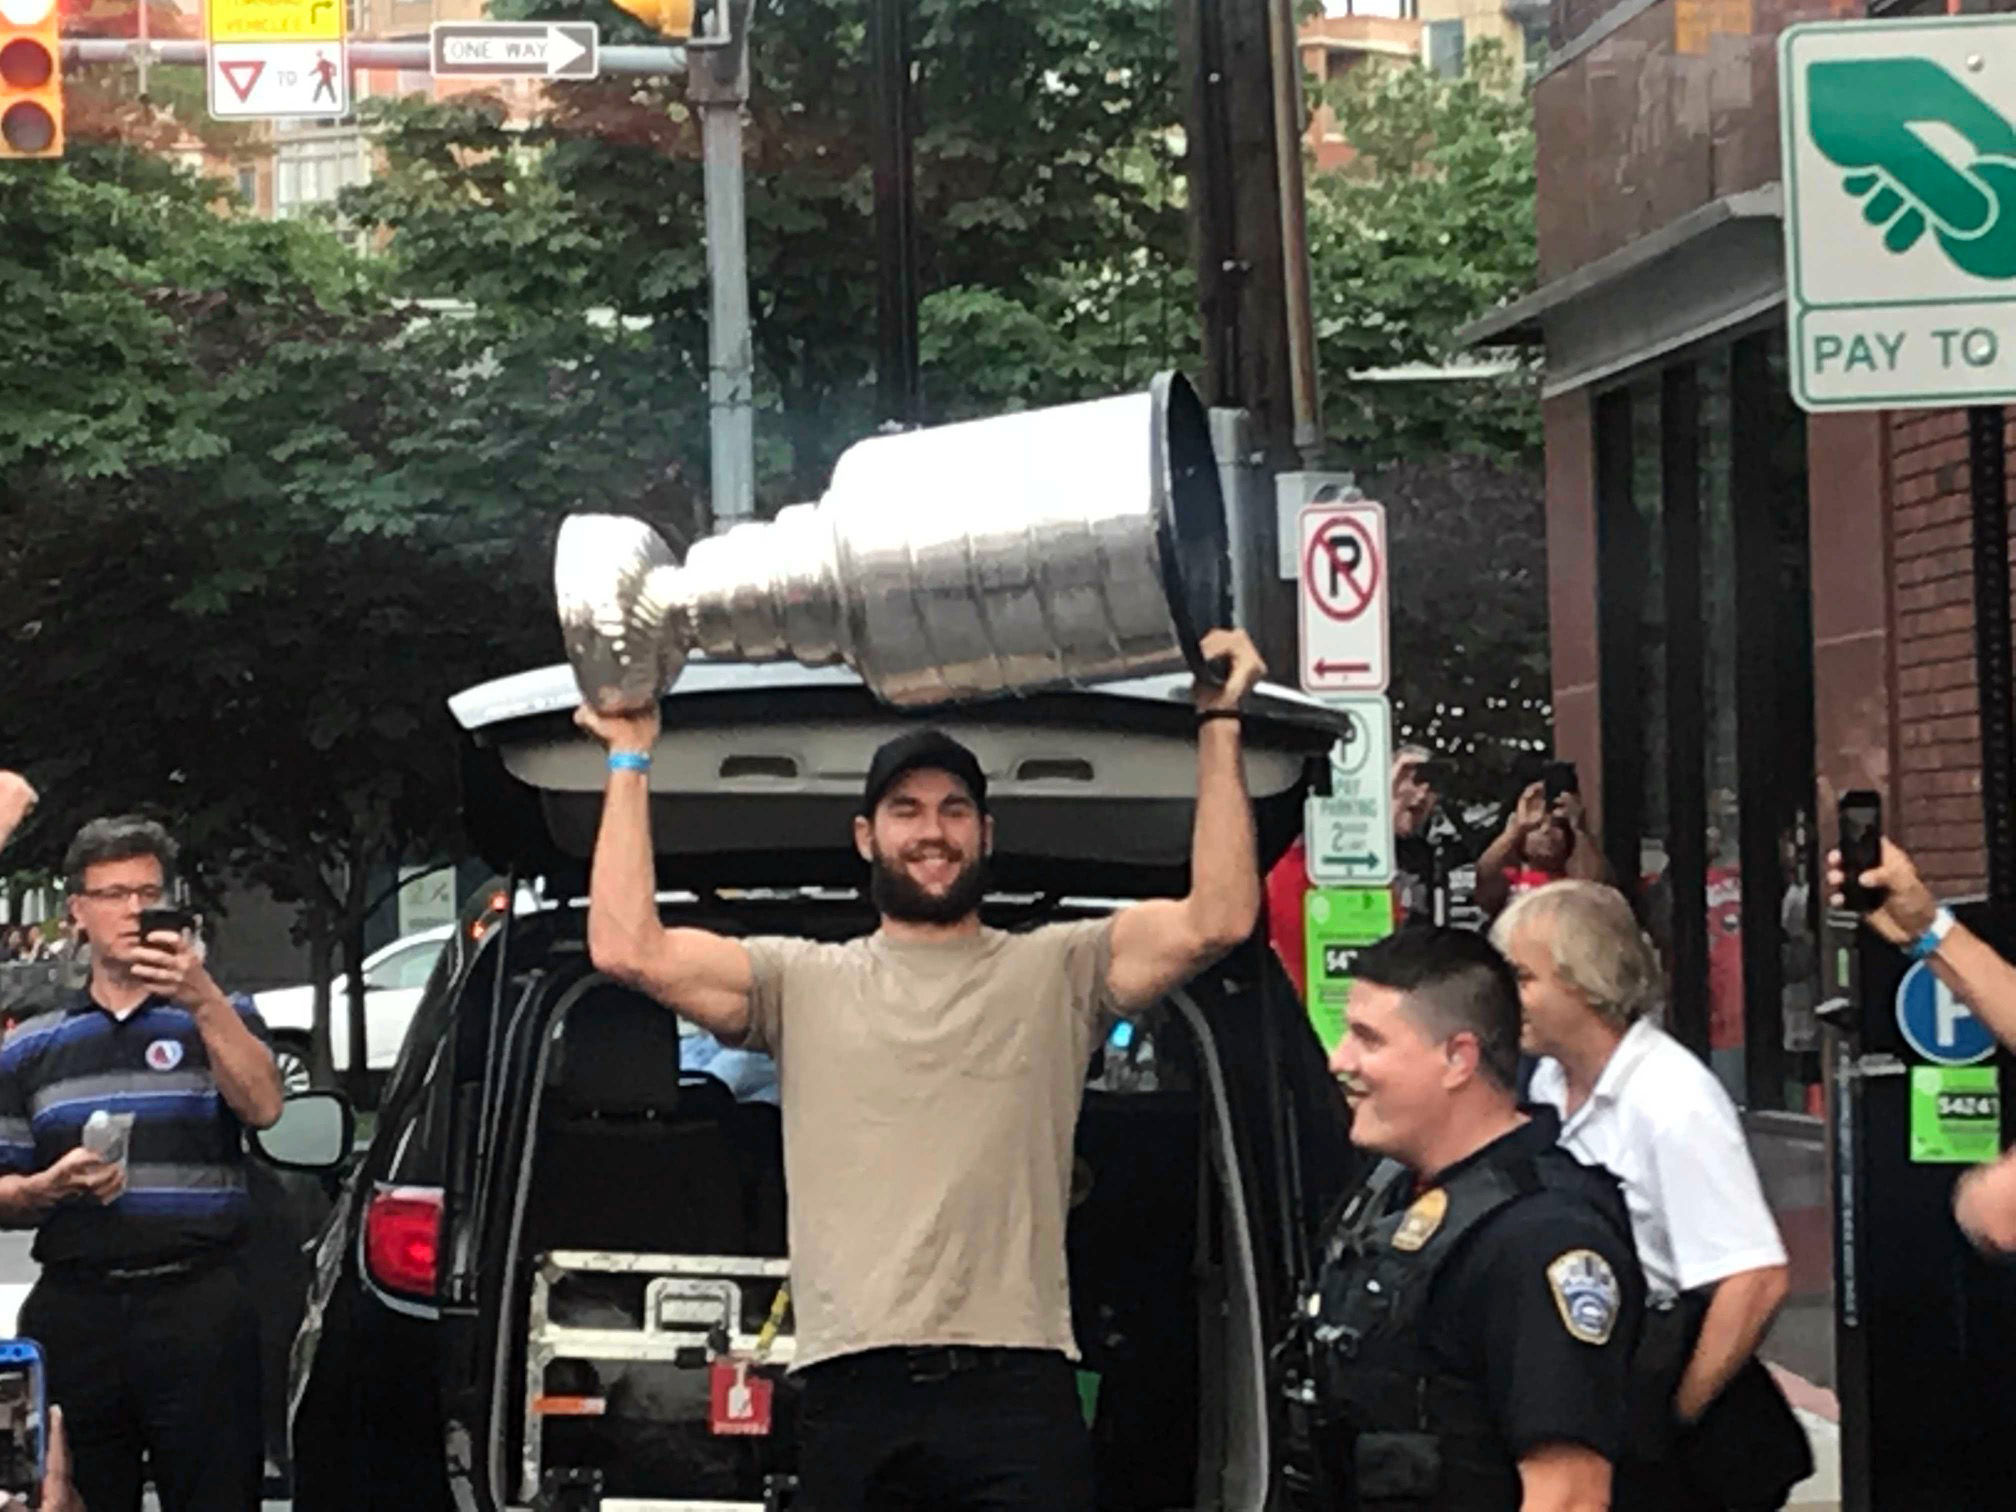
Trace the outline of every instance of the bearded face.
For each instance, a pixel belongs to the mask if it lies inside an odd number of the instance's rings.
[[[984,854],[964,855],[940,843],[926,843],[912,846],[893,858],[877,847],[871,859],[871,900],[882,915],[905,922],[928,924],[952,924],[976,911],[987,889],[987,864]]]
[[[877,806],[874,816],[857,820],[857,845],[871,869],[871,899],[884,917],[905,923],[943,925],[959,923],[974,914],[988,887],[987,854],[991,826],[962,782],[945,772],[927,768],[904,775]]]

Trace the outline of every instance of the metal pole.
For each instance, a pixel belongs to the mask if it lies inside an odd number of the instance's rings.
[[[1999,406],[1974,406],[1968,412],[1975,613],[1975,645],[1988,885],[1989,897],[1998,902],[2016,901],[2016,767],[2016,741],[2012,737],[2012,662],[2008,517],[2004,441],[2004,410]]]
[[[1272,0],[1269,13],[1269,46],[1274,102],[1274,134],[1294,445],[1305,469],[1314,470],[1322,465],[1323,444],[1314,331],[1302,157],[1303,129],[1303,76],[1296,40],[1294,0]]]
[[[201,39],[155,39],[143,44],[136,38],[65,38],[62,42],[63,60],[75,64],[124,63],[143,50],[153,64],[206,66],[209,45]],[[604,74],[635,75],[660,75],[686,72],[688,49],[680,46],[608,46],[599,50],[599,69]],[[430,42],[352,41],[347,48],[352,68],[429,72],[430,68]]]
[[[922,423],[918,321],[918,264],[910,101],[909,0],[871,0],[869,26],[872,88],[871,147],[877,262],[878,359],[877,364],[877,417],[884,427],[909,429]]]
[[[754,518],[753,352],[748,293],[742,114],[750,90],[747,45],[751,6],[736,5],[730,46],[696,59],[688,74],[689,99],[698,107],[702,124],[706,238],[710,285],[710,432],[711,510],[716,529]]]
[[[139,94],[142,104],[149,101],[150,35],[149,0],[137,0],[137,14],[138,18],[137,39],[140,45],[136,57]]]

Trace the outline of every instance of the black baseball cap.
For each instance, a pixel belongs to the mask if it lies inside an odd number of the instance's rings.
[[[905,775],[919,769],[939,769],[963,781],[977,806],[984,812],[987,804],[987,782],[979,761],[970,749],[939,729],[924,727],[908,731],[881,745],[870,762],[860,813],[870,817],[883,797]]]

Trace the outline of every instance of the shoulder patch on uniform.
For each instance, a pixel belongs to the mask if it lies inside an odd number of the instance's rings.
[[[1612,1266],[1603,1256],[1590,1249],[1575,1249],[1563,1253],[1547,1267],[1547,1279],[1566,1331],[1578,1341],[1601,1347],[1610,1340],[1621,1307],[1621,1289]]]
[[[1433,1237],[1444,1221],[1448,1207],[1448,1198],[1445,1189],[1435,1187],[1424,1193],[1408,1208],[1391,1241],[1392,1249],[1404,1252],[1418,1251]]]

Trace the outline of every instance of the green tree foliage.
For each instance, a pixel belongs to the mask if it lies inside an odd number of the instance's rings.
[[[1105,394],[1143,381],[1159,366],[1188,365],[1197,343],[1184,232],[1174,35],[1164,0],[921,0],[913,24],[923,383],[932,420]],[[508,122],[501,98],[381,107],[389,172],[345,197],[345,213],[383,239],[402,291],[522,312],[597,309],[648,322],[649,340],[635,355],[683,421],[688,469],[704,457],[707,292],[699,121],[686,101],[686,80],[613,77],[552,90],[552,107],[532,122]],[[746,134],[749,276],[757,370],[759,493],[766,508],[819,496],[838,452],[875,429],[876,278],[866,12],[857,0],[782,0],[761,7],[754,27]],[[601,0],[539,5],[540,17],[598,20],[610,42],[652,40]]]
[[[49,795],[12,863],[47,864],[83,817],[128,808],[154,808],[181,830],[208,878],[245,875],[302,907],[303,932],[320,966],[338,946],[355,971],[371,871],[453,844],[453,738],[442,703],[459,686],[550,658],[557,646],[546,584],[552,525],[569,506],[615,507],[674,487],[648,395],[602,379],[605,352],[635,341],[625,330],[530,320],[508,328],[416,309],[386,296],[374,269],[321,228],[247,219],[206,186],[143,152],[80,147],[63,165],[0,177],[0,281],[38,318],[22,322],[0,379],[0,472],[9,482],[0,571],[10,695],[0,703],[0,749]]]
[[[1508,58],[1495,43],[1472,48],[1461,77],[1446,79],[1423,67],[1359,66],[1328,92],[1338,129],[1356,150],[1347,167],[1310,176],[1308,190],[1312,269],[1326,424],[1335,453],[1388,508],[1393,559],[1394,696],[1401,734],[1452,758],[1458,793],[1469,799],[1501,800],[1546,743],[1550,717],[1543,487],[1537,372],[1523,366],[1502,376],[1371,382],[1352,375],[1414,366],[1440,367],[1474,359],[1457,347],[1456,331],[1503,301],[1530,290],[1535,274],[1533,137],[1530,100],[1512,86]]]

